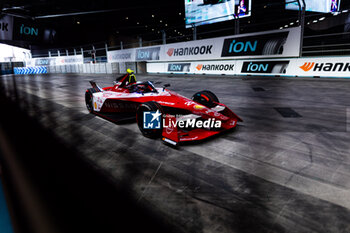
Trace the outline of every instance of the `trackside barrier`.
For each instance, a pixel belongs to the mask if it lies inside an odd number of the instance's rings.
[[[116,67],[116,65],[113,65],[109,63],[102,63],[100,64],[75,64],[71,65],[49,66],[42,66],[26,67],[22,67],[14,68],[14,74],[32,74],[53,73],[64,73],[62,74],[69,73],[86,73],[105,74],[109,74],[116,73],[120,70],[115,68],[113,70],[112,66]],[[115,72],[112,71],[117,71]]]
[[[14,70],[14,74],[41,74],[48,73],[48,71],[47,67],[43,66],[37,66],[35,67],[15,67]]]
[[[165,62],[167,63],[151,62],[147,63],[147,72],[150,73],[185,74],[206,74],[239,75],[252,75],[283,76],[306,77],[335,77],[350,78],[350,57],[331,57],[317,58],[312,57],[308,58],[273,59],[237,60],[208,61],[202,62],[198,61],[182,62]]]
[[[185,42],[173,43],[161,45],[121,50],[107,51],[108,62],[125,62],[156,61],[160,62],[183,61],[196,61],[234,59],[245,59],[295,57],[299,57],[300,47],[300,38],[301,28],[299,27],[285,29],[235,35],[199,40]]]

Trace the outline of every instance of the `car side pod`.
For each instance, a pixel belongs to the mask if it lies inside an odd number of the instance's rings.
[[[162,141],[171,145],[175,147],[178,145],[179,140],[178,136],[178,132],[176,118],[177,117],[167,114],[163,118],[163,124],[162,137]]]

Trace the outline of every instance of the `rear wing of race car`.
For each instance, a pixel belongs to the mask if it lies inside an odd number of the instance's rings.
[[[96,84],[97,83],[93,81],[89,81],[93,89],[97,92],[101,92],[104,90]]]

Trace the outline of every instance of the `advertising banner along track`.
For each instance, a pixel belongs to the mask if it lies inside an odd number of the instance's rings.
[[[122,50],[108,51],[108,62],[141,61],[185,61],[212,60],[258,58],[289,57],[298,57],[300,49],[300,28],[296,27],[288,29],[238,35],[208,39],[154,46]]]

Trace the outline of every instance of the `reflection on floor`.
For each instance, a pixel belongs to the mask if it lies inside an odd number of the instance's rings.
[[[13,99],[22,110],[45,129],[51,132],[65,145],[76,150],[82,160],[96,167],[118,187],[123,187],[137,203],[161,218],[165,223],[173,225],[178,232],[350,232],[350,153],[349,112],[350,86],[348,80],[337,79],[239,78],[199,76],[138,76],[138,80],[149,80],[171,84],[170,89],[188,97],[201,90],[211,90],[230,108],[245,121],[234,131],[196,145],[184,145],[176,149],[166,146],[159,140],[154,140],[143,137],[134,123],[116,124],[87,113],[84,101],[84,92],[89,86],[88,81],[93,79],[101,86],[111,85],[115,77],[103,75],[92,76],[51,74],[39,76],[4,76],[0,78],[3,93],[9,99]],[[291,109],[300,117],[284,117],[275,109]],[[253,91],[254,87],[260,87],[266,91]]]

